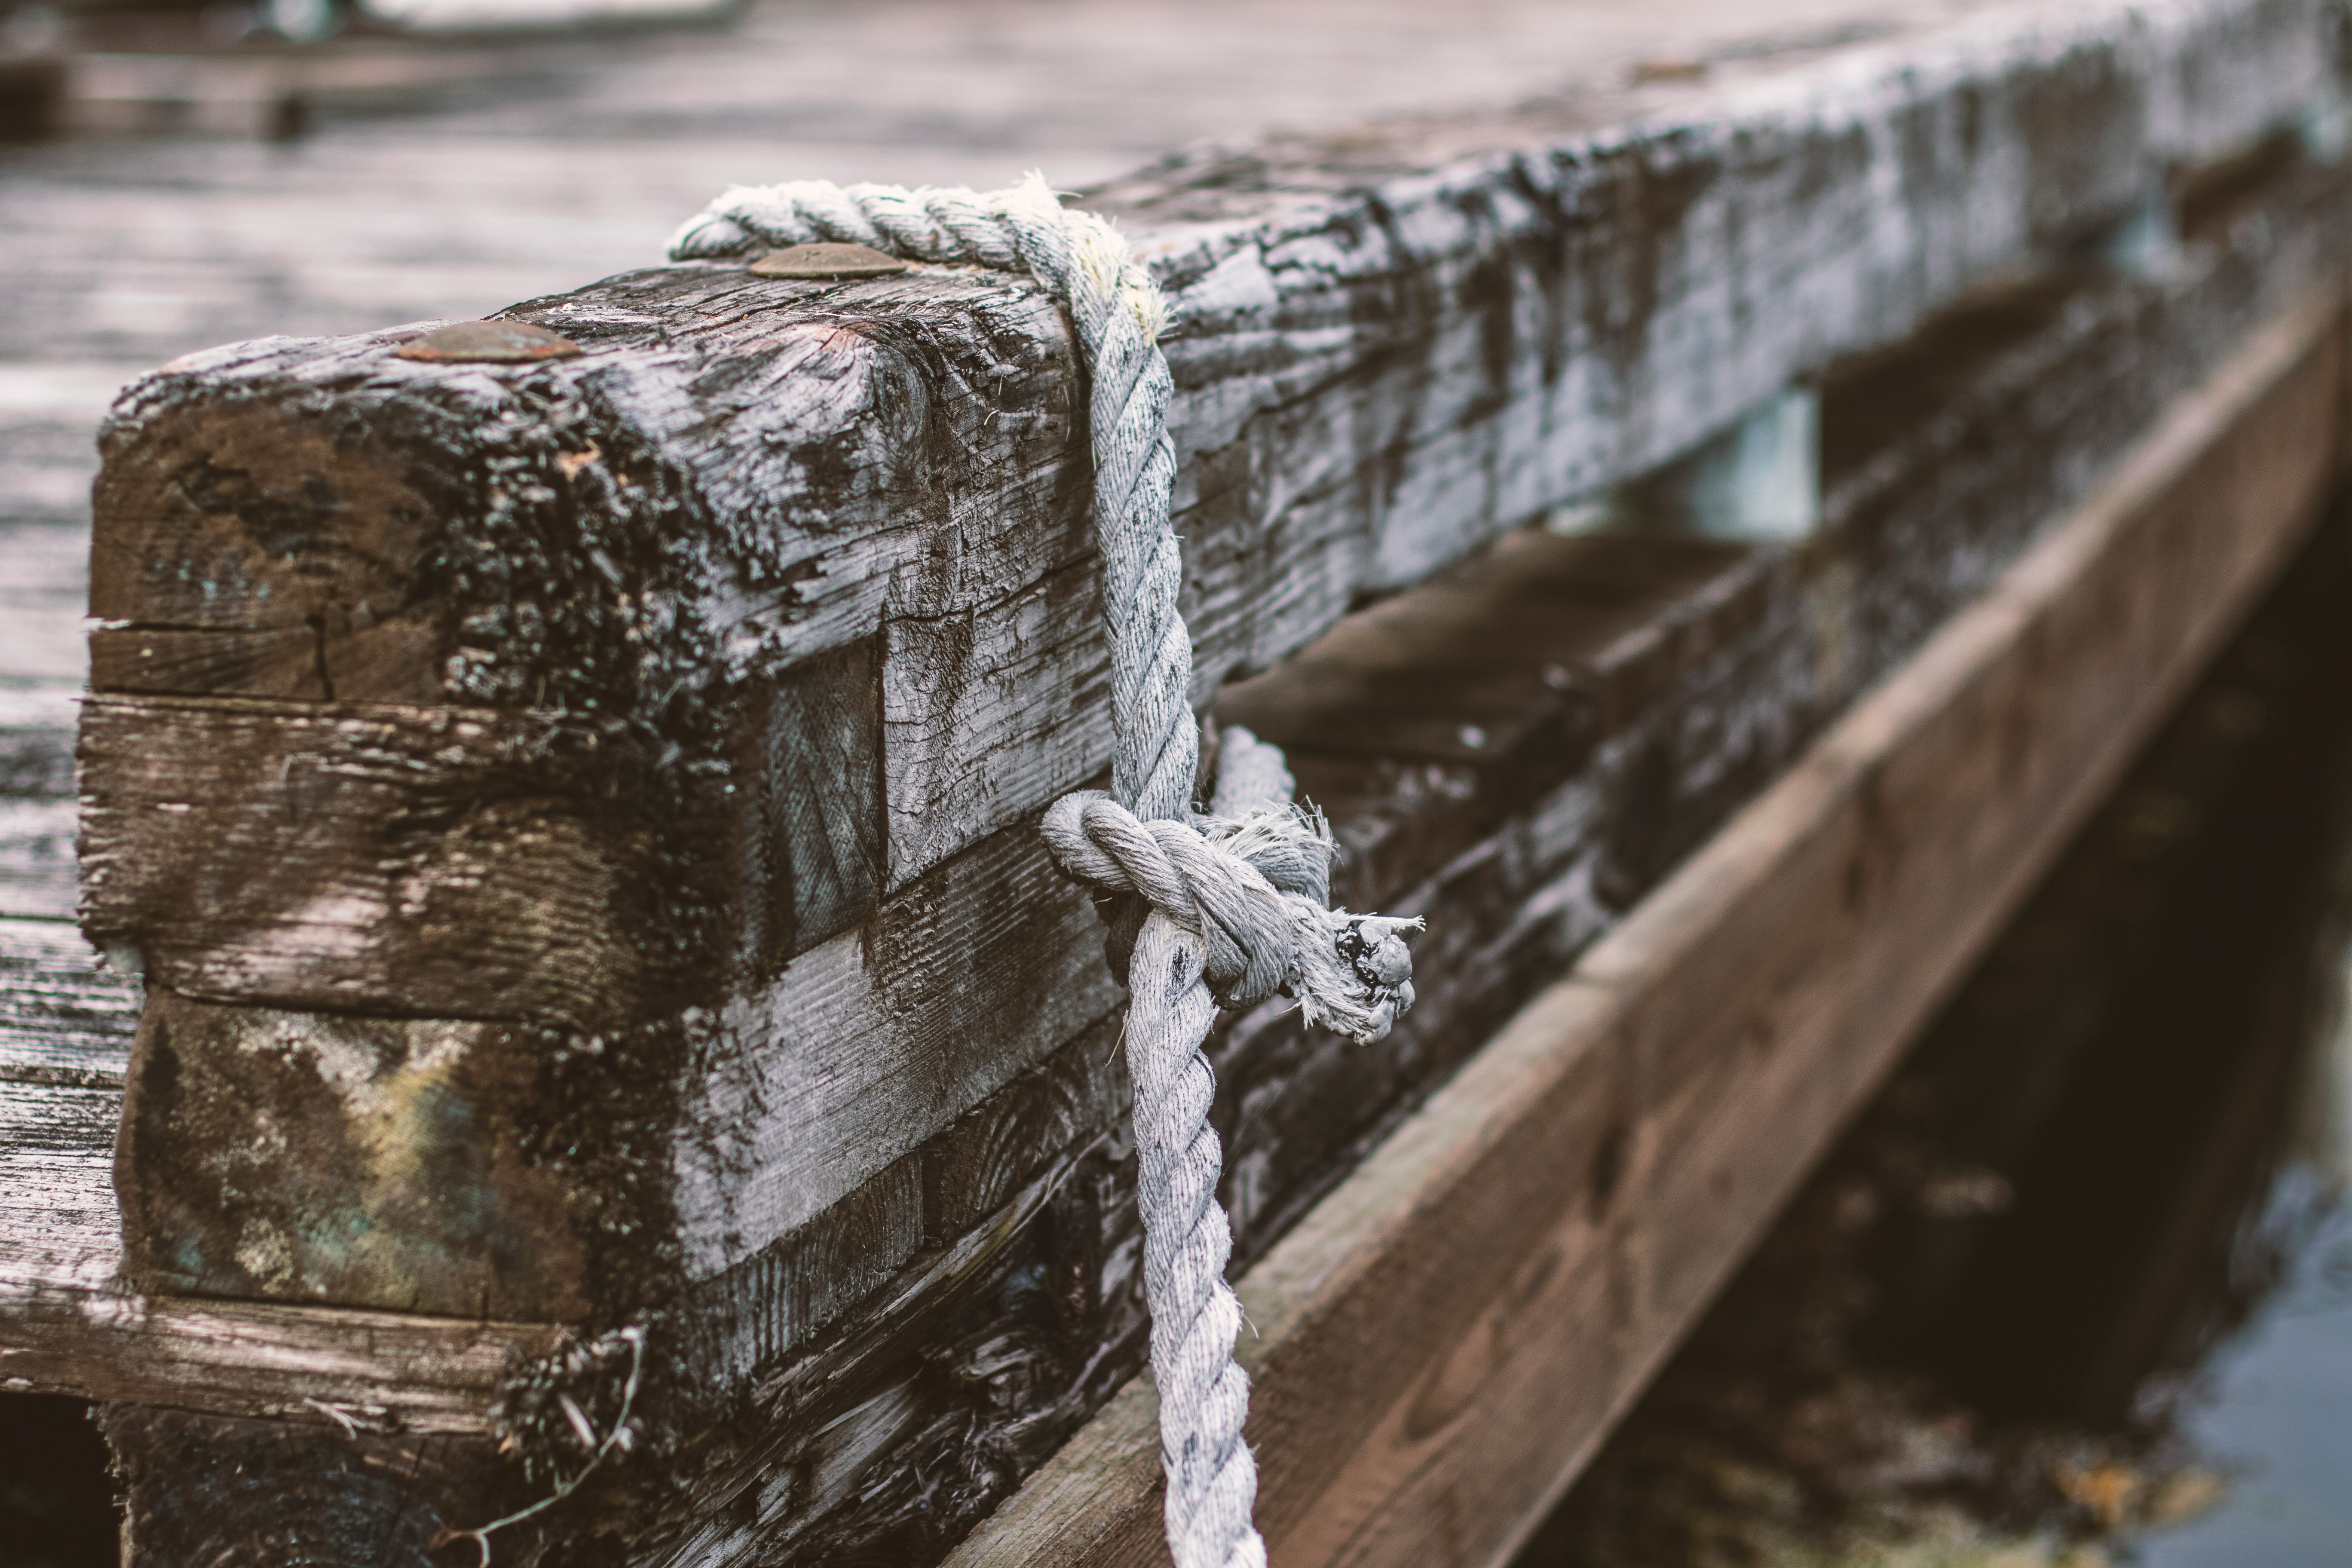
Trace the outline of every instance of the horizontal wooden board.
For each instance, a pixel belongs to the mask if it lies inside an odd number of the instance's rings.
[[[0,798],[63,798],[73,795],[72,750],[81,686],[79,680],[58,680],[35,678],[19,680],[0,679]]]
[[[1610,716],[1591,755],[1520,770],[1517,745],[1477,763],[1293,753],[1350,849],[1349,900],[1430,914],[1415,959],[1424,999],[1389,1038],[1369,1050],[1312,1033],[1265,1008],[1234,1020],[1212,1039],[1238,1268],[1265,1254],[1370,1146],[1791,757],[1827,707],[1884,673],[1963,603],[2239,342],[2340,254],[2336,174],[2303,167],[2201,238],[2159,288],[2126,279],[2042,281],[1978,299],[1913,342],[1833,373],[1823,391],[1824,433],[1839,450],[1822,532],[1797,552],[1735,554],[1718,577],[1694,571],[1685,594],[1645,599],[1625,570],[1646,559],[1671,588],[1675,549],[1587,561],[1600,577],[1577,614],[1634,621],[1577,658],[1570,697]],[[1098,1265],[1066,1219],[1009,1244],[1015,1275],[1100,1272],[1087,1315],[1039,1322],[1023,1296],[989,1303],[990,1274],[937,1279],[919,1253],[898,1282],[845,1311],[798,1354],[753,1319],[730,1318],[730,1331],[789,1358],[744,1419],[714,1431],[698,1448],[708,1468],[654,1530],[700,1542],[683,1561],[725,1562],[727,1551],[783,1552],[791,1562],[875,1551],[919,1560],[946,1548],[1001,1495],[1006,1473],[991,1445],[956,1433],[1019,1431],[1024,1453],[1062,1432],[1139,1363],[1114,1218],[1128,1210],[1131,1167],[1114,1166],[1112,1185],[1083,1182],[1106,1233]],[[809,1494],[778,1495],[764,1478],[817,1457],[819,1428],[876,1423],[856,1484],[824,1519]],[[1508,664],[1498,647],[1440,639],[1452,578],[1380,605],[1367,627],[1433,608],[1416,637],[1440,663]],[[840,1278],[818,1273],[798,1287],[760,1258],[740,1270],[794,1319]],[[1933,390],[1901,420],[1856,443],[1852,427],[1879,410],[1886,378]],[[979,1372],[973,1337],[1010,1331],[1024,1350],[1014,1384]],[[1538,561],[1533,538],[1500,553],[1484,588],[1507,601],[1517,583],[1501,563]],[[1558,699],[1532,661],[1524,672],[1536,711]],[[863,1189],[840,1205],[843,1228],[874,1212]],[[811,1222],[812,1256],[831,1244],[832,1214]],[[1118,1148],[1114,1121],[1076,1138]],[[1029,1169],[1051,1169],[1057,1150],[1029,1150]],[[1594,542],[1549,541],[1566,561]],[[982,1125],[1003,1109],[992,1099],[966,1120]],[[908,1367],[933,1368],[908,1393]],[[887,1247],[903,1230],[865,1232]],[[1540,721],[1521,737],[1544,750]]]
[[[1244,1277],[1239,1289],[1256,1332],[1238,1347],[1255,1381],[1251,1426],[1264,1477],[1259,1515],[1276,1562],[1468,1564],[1501,1562],[1670,1349],[1803,1171],[2085,815],[2303,534],[2336,468],[2345,374],[2342,299],[2333,289],[2270,327],[2162,421],[2095,492],[1580,963],[1571,977],[1540,997]],[[1156,1561],[1159,1491],[1151,1392],[1139,1379],[950,1559],[961,1568]]]
[[[1671,105],[1587,97],[1186,154],[1088,198],[1128,222],[1169,289],[1196,696],[1280,661],[1369,595],[1418,581],[1546,509],[1681,453],[1837,353],[1893,341],[1968,287],[2129,217],[2174,164],[2218,158],[2321,101],[2328,19],[2317,0],[2184,0],[2152,9],[2102,2],[2050,13],[2000,12],[1872,47],[1787,55]],[[589,346],[586,357],[520,374],[389,362],[390,339],[292,342],[198,357],[134,389],[113,430],[100,500],[93,605],[152,636],[208,626],[234,647],[104,647],[106,659],[281,692],[300,672],[253,639],[319,617],[324,686],[339,697],[523,704],[579,685],[588,667],[554,605],[652,604],[685,667],[768,672],[888,628],[883,845],[893,888],[1025,817],[1101,766],[1107,733],[1076,464],[1066,461],[1075,384],[1059,322],[1023,284],[959,273],[819,289],[697,268],[638,274],[518,309]],[[519,546],[572,542],[495,585],[463,563]],[[594,542],[616,579],[592,590]],[[1006,682],[1054,700],[1003,702]],[[274,479],[239,454],[271,453]]]
[[[1636,889],[1706,822],[1730,784],[1707,782],[1747,747],[1770,767],[1805,711],[1802,684],[1880,668],[1905,635],[1890,608],[1918,621],[1969,589],[1968,563],[2012,546],[2039,498],[2134,428],[2200,362],[2198,342],[2243,318],[2246,257],[2231,250],[2185,271],[2177,303],[2126,289],[2077,300],[2069,326],[1907,437],[1898,462],[1876,466],[1855,495],[1890,493],[1860,537],[1838,542],[1818,579],[1847,586],[1807,606],[1817,627],[1757,621],[1806,604],[1801,577],[1720,546],[1528,537],[1448,583],[1386,603],[1295,673],[1348,664],[1347,644],[1373,668],[1397,642],[1451,666],[1477,654],[1478,595],[1529,589],[1528,574],[1564,593],[1559,626],[1532,626],[1572,668],[1567,694],[1545,683],[1534,654],[1522,660],[1534,710],[1567,696],[1593,704],[1604,738],[1631,724],[1650,738],[1553,799],[1532,803],[1513,771],[1540,792],[1576,766],[1572,755],[1524,756],[1516,720],[1499,724],[1485,763],[1382,803],[1312,790],[1335,809],[1344,836],[1405,822],[1399,840],[1366,847],[1350,868],[1354,900],[1387,901],[1511,813],[1529,813],[1413,900],[1444,917],[1423,950],[1428,996],[1389,1052],[1319,1048],[1251,1019],[1219,1047],[1221,1068],[1247,1114],[1227,1138],[1235,1161],[1232,1201],[1246,1257],[1283,1232],[1351,1149],[1613,917],[1591,884]],[[982,1127],[1019,1112],[987,1097],[1022,1092],[1011,1077],[1082,1025],[1064,1005],[1101,980],[1093,918],[1049,871],[1034,841],[1018,832],[912,895],[888,944],[845,937],[794,963],[764,1007],[849,1023],[809,1031],[820,1050],[785,1051],[719,1018],[681,1089],[695,1111],[677,1152],[682,1240],[716,1312],[714,1363],[734,1377],[820,1330],[913,1250],[917,1232],[902,1191],[910,1158],[964,1113]],[[1015,951],[1070,956],[1077,984],[1029,984],[1001,963],[910,970],[898,956],[967,931],[1005,931],[1050,905],[1072,921],[1063,940]],[[2262,266],[2292,278],[2317,232],[2283,205],[2263,215]],[[1685,793],[1686,823],[1660,838],[1595,792]],[[984,1207],[985,1193],[958,1197],[949,1165],[923,1152],[926,1240],[948,1213]],[[1001,1053],[965,1050],[958,1019],[976,1016],[1020,1047]],[[1008,1148],[989,1185],[1031,1173],[1062,1151]],[[1303,776],[1331,778],[1336,755],[1300,751]],[[1841,563],[1856,549],[1874,575],[1858,587]],[[1970,429],[1999,434],[1990,451],[1953,444]],[[838,1266],[842,1235],[863,1237],[855,1267]],[[799,1115],[813,1095],[844,1109],[824,1119]],[[2088,401],[2105,416],[2085,426],[2074,406]],[[2315,175],[2309,199],[2326,200],[2334,185]],[[1280,692],[1287,676],[1234,689]],[[1670,788],[1653,764],[1675,754]],[[901,1072],[899,1043],[924,1066]],[[1772,670],[1793,656],[1799,684]],[[1242,713],[1279,726],[1282,710]],[[1820,651],[1843,647],[1838,676]],[[1474,635],[1441,630],[1468,615]]]
[[[120,1089],[142,995],[137,979],[105,966],[76,928],[65,921],[0,919],[0,1079],[47,1081]]]
[[[76,844],[78,819],[73,799],[0,797],[0,918],[64,920],[72,918],[77,892]]]
[[[0,1391],[56,1393],[235,1415],[263,1415],[336,1428],[335,1406],[366,1428],[479,1436],[499,1383],[518,1357],[546,1353],[558,1331],[547,1326],[256,1303],[149,1298],[127,1290],[115,1279],[120,1253],[111,1169],[118,1090],[0,1079]]]
[[[758,282],[718,267],[638,274],[525,310],[589,345],[583,359],[523,374],[397,361],[394,333],[326,343],[283,341],[202,355],[135,389],[110,433],[92,589],[102,679],[129,689],[189,683],[248,698],[109,700],[94,707],[87,910],[94,933],[142,949],[157,978],[191,995],[289,1007],[594,1022],[636,1016],[640,975],[658,972],[716,1018],[682,1098],[702,1128],[676,1162],[694,1275],[731,1269],[818,1215],[1100,1016],[1083,903],[1057,896],[1026,825],[1042,801],[1096,771],[1104,736],[1078,472],[1065,460],[1075,380],[1058,319],[1017,281],[934,274],[841,290]],[[2250,68],[2310,19],[2288,8],[2231,33],[2193,82],[2179,76],[2220,20],[2184,12],[2155,29],[2095,7],[2060,28],[1960,30],[1929,49],[1946,77],[1847,59],[1836,115],[1789,118],[1792,76],[1732,89],[1707,110],[1741,134],[1705,147],[1647,125],[1618,141],[1549,112],[1395,129],[1385,154],[1429,161],[1395,225],[1364,226],[1363,195],[1328,186],[1359,153],[1298,144],[1268,152],[1256,207],[1184,216],[1185,249],[1160,249],[1185,329],[1172,342],[1189,400],[1178,418],[1231,519],[1198,497],[1183,522],[1202,596],[1204,684],[1309,637],[1361,592],[1417,576],[1561,496],[1646,462],[1733,412],[1675,403],[1682,433],[1574,378],[1635,360],[1674,381],[1721,302],[1702,292],[1597,338],[1584,300],[1625,246],[1664,268],[1664,229],[1803,250],[1875,200],[1845,170],[1799,198],[1779,182],[1874,116],[1927,125],[1920,205],[2006,203],[2043,92],[2069,71],[2111,83],[2073,112],[2115,132],[2114,165],[2049,170],[2041,206],[1971,213],[1986,253],[1904,272],[1869,309],[1822,300],[1816,316],[1856,335],[1897,329],[1980,270],[2125,212],[2144,186],[2148,146],[2210,152],[2258,129],[2310,84]],[[708,952],[657,965],[613,926],[694,945],[628,895],[718,879],[637,850],[638,819],[583,825],[561,792],[504,784],[460,821],[445,820],[481,777],[339,754],[356,699],[398,698],[414,725],[465,724],[451,698],[505,710],[609,702],[650,773],[635,797],[668,805],[710,777],[792,775],[770,758],[747,769],[730,683],[789,685],[812,661],[860,648],[879,659],[880,713],[847,713],[845,765],[809,774],[871,822],[760,848],[723,995],[696,990]],[[1512,489],[1528,453],[1570,452],[1575,432],[1640,428],[1635,446]],[[934,943],[998,940],[1042,960],[927,983]],[[1220,654],[1216,595],[1228,589],[1277,631]],[[1673,211],[1624,204],[1626,189],[1670,170],[1687,189]],[[1168,218],[1177,175],[1105,199]],[[1474,721],[1390,741],[1418,755],[1489,726]],[[1002,1028],[1003,1050],[952,1048],[975,1008]],[[131,714],[170,712],[184,746],[150,745]],[[786,1049],[782,1021],[824,1020],[817,1050]],[[1834,337],[1757,350],[1774,363],[1839,346]],[[1963,99],[1983,122],[1967,147],[1945,134]],[[1365,307],[1401,275],[1428,285],[1377,312]],[[1396,544],[1385,530],[1451,528],[1440,543]],[[283,744],[247,733],[268,700]],[[967,904],[954,891],[992,867],[1002,876]]]
[[[609,1026],[632,999],[644,952],[627,928],[633,858],[643,851],[626,804],[600,803],[627,774],[627,762],[596,757],[600,739],[539,715],[352,703],[332,705],[97,696],[83,707],[80,917],[92,940],[137,949],[155,978],[192,995],[331,1008],[374,1000],[380,1011],[411,1016],[537,1017]],[[51,808],[71,824],[71,801]]]
[[[1347,851],[1337,895],[1351,908],[1404,908],[1433,921],[1419,943],[1422,1005],[1372,1052],[1302,1029],[1275,1007],[1235,1022],[1215,1056],[1227,1096],[1249,1108],[1227,1131],[1243,1253],[1294,1219],[1336,1162],[1568,961],[1738,800],[1786,762],[1808,726],[1900,659],[2157,417],[2171,395],[2197,383],[2227,336],[2249,329],[2327,263],[2340,177],[2306,170],[2262,216],[2244,245],[2200,253],[2165,290],[2115,285],[2062,295],[2072,306],[2002,340],[1976,310],[1955,326],[1971,343],[1958,372],[1946,347],[1927,343],[1908,374],[1946,378],[1945,396],[1832,489],[1827,532],[1796,557],[1709,542],[1518,534],[1431,584],[1369,608],[1274,673],[1227,687],[1214,710],[1286,744],[1306,794],[1328,809]],[[1114,996],[1097,990],[1095,921],[1023,824],[947,865],[887,901],[887,946],[848,935],[793,963],[756,1002],[721,1016],[709,1071],[687,1094],[716,1133],[686,1157],[691,1234],[725,1235],[747,1256],[840,1199],[947,1123],[958,1092],[984,1095]],[[940,953],[1020,919],[1067,943],[1072,968],[1051,986],[1030,984],[1047,958],[1029,946],[1002,948],[1003,984],[966,975],[961,961],[895,968],[898,932]],[[981,985],[1003,1062],[950,1045]],[[755,1023],[810,1019],[790,1049],[761,1048]],[[837,1112],[801,1116],[818,1095]]]

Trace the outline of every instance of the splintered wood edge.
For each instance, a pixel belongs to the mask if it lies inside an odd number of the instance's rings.
[[[1258,1516],[1276,1563],[1505,1563],[1557,1500],[1754,1244],[1785,1198],[2012,912],[2307,533],[2337,468],[2344,375],[2342,284],[2334,280],[2265,326],[2189,394],[2027,552],[1501,1032],[1237,1284],[1249,1323],[1236,1352],[1255,1380],[1251,1430],[1263,1473]],[[1643,1252],[1677,1220],[1722,1241],[1641,1324],[1641,1342],[1591,1350],[1612,1327],[1498,1300],[1488,1279],[1430,1279],[1433,1226],[1450,1226],[1450,1254],[1518,1247],[1527,1227],[1501,1216],[1584,1207],[1586,1193],[1532,1188],[1504,1154],[1529,1141],[1579,1136],[1559,1108],[1601,1058],[1674,1057],[1675,1037],[1713,1038],[1742,1009],[1782,1026],[1758,1063],[1720,1068],[1736,1122],[1744,1079],[1826,1078],[1769,1135],[1787,1153],[1730,1223],[1659,1205],[1619,1228],[1614,1249]],[[948,1558],[948,1568],[1055,1568],[1162,1562],[1155,1398],[1146,1374],[1129,1384]],[[1998,732],[2004,761],[2037,777],[2001,798],[1921,784],[1965,743],[1985,752]],[[1432,1390],[1461,1377],[1467,1346],[1475,1349],[1473,1394],[1433,1435],[1412,1427]],[[2284,473],[2235,449],[2279,423],[2317,434]],[[2186,498],[2190,563],[2144,548]],[[1894,826],[1880,819],[1897,786],[1937,809]],[[1958,867],[1958,900],[1912,885]],[[2083,635],[2104,617],[2129,645],[2120,653]],[[1626,1189],[1654,1153],[1637,1129]],[[1692,1206],[1722,1190],[1684,1179],[1679,1191]],[[1360,1381],[1399,1392],[1369,1412]],[[1529,1290],[1580,1266],[1545,1264]]]
[[[464,1436],[485,1436],[499,1385],[520,1363],[552,1352],[564,1334],[561,1325],[466,1320],[383,1311],[61,1289],[0,1279],[0,1392],[56,1394],[232,1416],[269,1418],[362,1431]]]

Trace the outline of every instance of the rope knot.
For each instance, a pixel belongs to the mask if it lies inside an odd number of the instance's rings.
[[[1081,791],[1063,796],[1047,810],[1042,830],[1065,871],[1104,890],[1139,896],[1204,945],[1203,978],[1222,1005],[1245,1005],[1282,993],[1296,996],[1309,1021],[1367,1045],[1381,1038],[1413,999],[1410,952],[1400,933],[1422,928],[1422,922],[1327,909],[1330,864],[1337,848],[1321,814],[1283,805],[1255,804],[1238,817],[1192,815],[1189,820],[1143,821],[1102,791]]]

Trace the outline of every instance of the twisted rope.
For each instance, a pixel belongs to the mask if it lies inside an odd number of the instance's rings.
[[[1319,813],[1293,807],[1294,784],[1278,750],[1235,728],[1224,731],[1210,813],[1193,813],[1200,738],[1189,700],[1192,647],[1179,608],[1182,558],[1169,516],[1175,457],[1166,421],[1173,384],[1158,343],[1168,312],[1155,282],[1107,219],[1067,208],[1034,176],[997,193],[808,182],[730,189],[682,227],[670,247],[676,260],[753,257],[775,247],[825,241],[859,243],[908,260],[1026,271],[1068,308],[1090,371],[1089,429],[1095,473],[1094,519],[1111,656],[1112,790],[1068,794],[1048,808],[1042,831],[1060,864],[1076,878],[1148,905],[1128,955],[1126,1045],[1133,1084],[1152,1373],[1159,1394],[1166,1534],[1175,1568],[1264,1568],[1265,1549],[1252,1522],[1255,1462],[1243,1437],[1248,1384],[1232,1353],[1242,1313],[1223,1274],[1232,1251],[1229,1224],[1216,1195],[1223,1150],[1208,1121],[1215,1078],[1201,1047],[1220,1008],[1290,994],[1312,1022],[1370,1044],[1412,1002],[1410,956],[1401,933],[1422,923],[1328,909],[1333,842]]]

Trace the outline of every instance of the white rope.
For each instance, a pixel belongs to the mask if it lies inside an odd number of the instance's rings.
[[[1126,1044],[1133,1083],[1152,1371],[1159,1395],[1167,1539],[1175,1568],[1264,1568],[1265,1549],[1252,1522],[1256,1467],[1243,1436],[1248,1385],[1232,1353],[1242,1313],[1223,1274],[1231,1253],[1230,1226],[1217,1198],[1222,1147],[1208,1121],[1214,1076],[1201,1048],[1219,1008],[1291,994],[1312,1022],[1370,1044],[1412,1002],[1410,956],[1400,933],[1422,924],[1328,909],[1333,842],[1319,813],[1292,805],[1294,784],[1278,750],[1235,728],[1223,732],[1211,813],[1193,813],[1200,737],[1189,700],[1192,649],[1179,607],[1182,562],[1168,510],[1175,461],[1165,419],[1173,384],[1158,341],[1168,314],[1155,282],[1107,219],[1063,205],[1035,174],[998,193],[803,182],[730,189],[682,227],[670,247],[674,260],[753,256],[776,247],[821,241],[860,243],[908,260],[1025,270],[1068,308],[1090,371],[1089,427],[1095,471],[1095,525],[1112,662],[1112,790],[1066,795],[1045,814],[1044,836],[1071,874],[1148,905],[1129,957]]]

